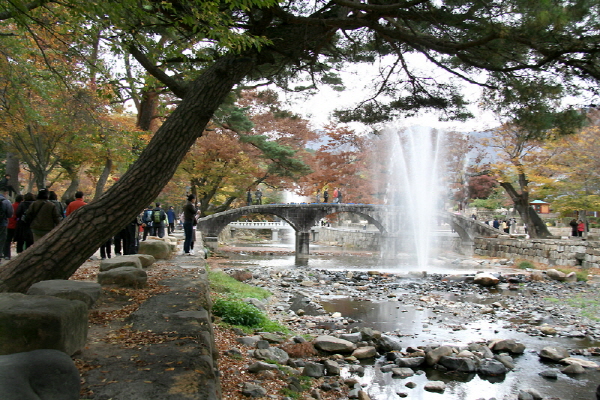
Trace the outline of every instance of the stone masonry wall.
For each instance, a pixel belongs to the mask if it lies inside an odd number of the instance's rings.
[[[600,242],[596,241],[585,241],[573,239],[565,239],[561,240],[551,239],[529,239],[503,238],[476,238],[474,242],[474,254],[484,256],[514,259],[522,259],[549,265],[566,266],[579,266],[585,269],[595,267],[600,267]]]
[[[366,250],[379,251],[381,244],[381,234],[377,231],[352,230],[321,227],[317,229],[318,233],[317,242],[327,245],[340,246],[346,249],[361,250]]]

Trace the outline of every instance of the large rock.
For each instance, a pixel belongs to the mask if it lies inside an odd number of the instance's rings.
[[[367,346],[363,347],[360,347],[355,350],[352,354],[352,356],[358,359],[362,359],[373,358],[377,356],[378,356],[377,349],[373,346]]]
[[[285,365],[289,359],[289,355],[283,350],[279,348],[275,347],[270,347],[266,349],[256,349],[254,352],[254,357],[260,360],[272,360],[277,362],[280,364]]]
[[[547,346],[540,351],[539,356],[542,359],[548,359],[554,361],[559,361],[566,358],[570,357],[569,351],[567,349],[559,347],[555,347]]]
[[[156,260],[163,259],[170,259],[172,255],[172,250],[170,244],[162,240],[158,240],[148,239],[145,241],[140,241],[139,246],[138,252],[141,254],[145,254],[152,255]]]
[[[38,296],[15,293],[1,293],[0,298],[0,354],[9,354],[41,349],[52,349],[59,350],[71,355],[83,348],[86,342],[88,327],[88,310],[86,304],[77,300],[68,300],[50,296]]]
[[[444,356],[440,358],[439,363],[440,364],[448,369],[453,371],[466,372],[477,372],[477,366],[474,360],[469,358],[463,357],[458,357]]]
[[[498,278],[493,275],[489,273],[479,273],[475,275],[473,282],[478,285],[486,287],[495,286],[500,282],[499,278]]]
[[[62,351],[47,349],[41,349],[32,351],[0,356],[0,396],[2,400],[79,400],[80,382],[79,373],[71,358]]]
[[[99,269],[102,272],[108,271],[114,269],[122,267],[132,267],[142,269],[142,264],[140,260],[137,256],[125,255],[127,256],[119,256],[109,259],[105,259],[101,261]]]
[[[100,284],[93,282],[66,280],[49,280],[38,282],[32,285],[27,292],[28,295],[39,295],[52,296],[70,300],[79,300],[85,303],[90,308],[92,307],[99,297],[102,291]]]
[[[440,358],[444,356],[448,356],[452,355],[453,351],[452,347],[448,346],[440,346],[427,352],[426,357],[426,361],[427,365],[432,366],[438,363]]]
[[[479,373],[485,376],[497,376],[505,374],[509,371],[500,361],[496,360],[485,359],[481,361],[479,368]]]
[[[493,341],[489,346],[491,350],[492,349],[497,352],[507,351],[513,354],[524,354],[525,346],[521,343],[514,341],[516,340],[503,339]]]
[[[349,341],[331,336],[327,335],[323,335],[314,339],[313,343],[314,347],[320,350],[332,353],[350,353],[356,349],[356,345]]]
[[[546,270],[546,275],[551,279],[559,281],[565,281],[567,276],[568,275],[564,273],[555,269],[550,269]]]
[[[137,257],[140,261],[144,269],[148,268],[156,262],[156,260],[153,255],[147,254],[137,254],[133,255],[129,255]]]
[[[132,287],[137,288],[145,286],[147,281],[147,273],[140,268],[132,267],[120,267],[107,271],[98,273],[98,282],[102,285],[115,285],[123,287]]]

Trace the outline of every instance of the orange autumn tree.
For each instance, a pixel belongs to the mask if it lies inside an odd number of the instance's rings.
[[[196,142],[181,164],[173,181],[188,182],[185,186],[186,192],[195,194],[202,215],[226,210],[238,201],[245,199],[245,194],[248,190],[255,191],[259,184],[275,190],[291,190],[300,176],[311,171],[304,161],[308,155],[305,149],[306,144],[316,136],[308,127],[307,121],[283,109],[275,93],[271,91],[246,91],[241,93],[237,100],[223,107],[213,120],[209,129]],[[181,183],[177,192],[181,194]]]
[[[345,126],[328,125],[320,134],[319,140],[317,141],[309,163],[314,172],[300,179],[300,194],[315,199],[318,190],[321,194],[321,201],[323,191],[327,188],[331,202],[334,189],[338,187],[342,194],[342,202],[347,203],[379,203],[383,200],[381,193],[376,193],[375,188],[383,186],[377,183],[381,176],[380,171],[382,164],[378,165],[376,140],[370,134],[359,134]]]

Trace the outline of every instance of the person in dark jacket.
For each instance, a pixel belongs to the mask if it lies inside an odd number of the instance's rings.
[[[35,196],[31,193],[26,193],[24,196],[24,200],[19,205],[17,209],[17,225],[15,233],[16,249],[18,255],[25,250],[24,249],[28,248],[33,245],[33,234],[31,230],[29,222],[23,218],[29,208],[35,201]]]
[[[191,248],[191,244],[193,240],[194,230],[193,228],[197,211],[197,209],[194,203],[196,198],[195,195],[191,194],[187,197],[187,201],[183,209],[183,226],[185,238],[184,243],[183,250],[186,255],[193,255],[193,251]]]
[[[52,230],[60,223],[60,216],[54,204],[48,200],[49,194],[46,189],[41,189],[38,193],[36,201],[30,206],[25,215],[25,219],[29,222],[35,243]]]
[[[152,211],[152,218],[153,236],[156,236],[162,239],[165,235],[165,229],[166,215],[165,211],[161,208],[161,204],[157,202],[155,205],[156,206]]]
[[[8,223],[9,218],[13,216],[13,209],[12,205],[10,201],[4,197],[4,193],[0,193],[0,205],[1,209],[0,228],[0,251],[3,251],[5,242],[7,237],[7,229]]]
[[[7,231],[7,235],[4,247],[3,253],[3,257],[7,260],[11,260],[11,245],[14,240],[15,242],[15,237],[17,225],[17,209],[20,204],[24,199],[23,195],[20,194],[15,197],[15,200],[12,205],[13,210],[13,214],[8,220]]]

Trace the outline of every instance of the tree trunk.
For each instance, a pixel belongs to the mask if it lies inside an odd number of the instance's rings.
[[[80,167],[72,168],[72,166],[63,165],[63,168],[67,173],[71,181],[68,188],[66,189],[61,198],[62,202],[66,202],[69,200],[75,200],[75,194],[79,188],[80,180]]]
[[[109,157],[105,160],[105,165],[103,171],[100,176],[96,185],[95,191],[94,198],[95,199],[99,198],[103,192],[107,181],[111,171],[113,163],[111,158]]]
[[[93,202],[79,209],[61,222],[53,231],[16,258],[0,267],[0,291],[26,291],[30,285],[38,281],[53,279],[68,279],[83,262],[97,250],[100,245],[122,229],[122,225],[134,219],[146,206],[152,202],[172,177],[177,167],[189,149],[202,132],[216,110],[234,86],[242,80],[253,68],[254,60],[249,57],[241,58],[230,55],[219,60],[191,83],[179,106],[159,129],[138,159],[115,185]]]
[[[18,179],[20,171],[20,161],[17,153],[7,152],[6,156],[6,160],[5,173],[11,175],[10,183],[17,195],[21,193],[21,189],[20,184]]]
[[[147,131],[156,132],[157,128],[156,114],[158,106],[159,98],[158,92],[153,89],[148,89],[143,91],[138,112],[137,126],[141,129]]]
[[[527,232],[531,238],[546,238],[552,236],[547,227],[543,221],[536,212],[529,204],[529,200],[528,191],[523,190],[519,194],[510,183],[502,182],[499,184],[504,188],[511,198],[517,211],[521,217],[524,223],[527,228]]]

